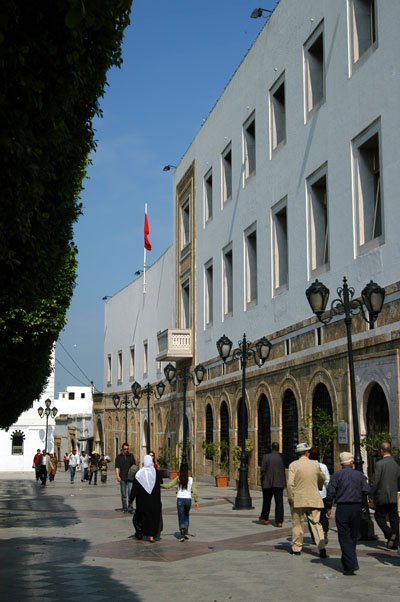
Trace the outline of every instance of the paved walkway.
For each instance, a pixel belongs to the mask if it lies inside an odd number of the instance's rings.
[[[286,503],[284,528],[263,525],[258,522],[262,495],[260,491],[251,491],[254,511],[233,511],[232,506],[236,493],[231,487],[221,489],[198,481],[199,509],[191,511],[190,539],[184,543],[179,543],[175,496],[172,490],[162,492],[164,528],[161,541],[153,543],[134,540],[131,516],[120,512],[119,488],[111,471],[107,484],[90,485],[78,481],[71,486],[67,473],[58,472],[55,481],[44,488],[37,484],[32,474],[0,473],[0,601],[5,602],[70,602],[81,599],[87,602],[114,601],[241,602],[275,601],[296,602],[335,602],[339,600],[388,602],[400,599],[400,556],[386,549],[382,539],[357,546],[360,570],[354,577],[342,576],[336,530],[332,518],[328,549],[329,558],[322,561],[307,535],[302,555],[298,557],[289,555],[291,524]]]

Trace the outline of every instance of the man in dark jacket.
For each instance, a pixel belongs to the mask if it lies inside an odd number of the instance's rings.
[[[400,474],[400,467],[391,455],[391,444],[388,442],[382,442],[380,450],[381,459],[376,465],[375,471],[371,480],[371,496],[375,505],[375,519],[378,525],[382,530],[387,541],[387,547],[390,549],[397,549],[399,542],[399,520],[397,510],[397,485]],[[388,515],[390,526],[388,526],[386,518]]]
[[[269,525],[269,516],[272,498],[274,496],[275,504],[275,523],[277,527],[282,527],[284,517],[283,502],[283,490],[286,486],[286,480],[284,464],[281,454],[279,452],[279,444],[275,442],[271,445],[272,453],[265,454],[262,459],[261,472],[261,480],[263,495],[263,505],[259,521],[266,525]]]
[[[122,510],[124,513],[133,511],[132,506],[127,504],[127,497],[129,498],[132,488],[132,482],[128,480],[128,475],[129,469],[135,462],[133,454],[129,452],[129,445],[125,442],[122,447],[122,452],[117,457],[115,461],[115,469],[117,480],[120,484],[120,488],[122,505]]]

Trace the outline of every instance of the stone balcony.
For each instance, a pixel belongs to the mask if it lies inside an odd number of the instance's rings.
[[[158,346],[159,352],[157,356],[157,361],[175,361],[181,359],[192,357],[192,333],[191,329],[178,329],[174,328],[172,329],[167,329],[158,333],[157,337],[158,339]]]

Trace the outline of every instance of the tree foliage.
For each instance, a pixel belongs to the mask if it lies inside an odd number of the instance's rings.
[[[76,265],[76,249],[73,243],[73,226],[82,209],[79,197],[89,154],[95,147],[92,119],[100,115],[99,100],[104,94],[107,69],[122,64],[121,45],[124,29],[129,24],[130,0],[4,0],[0,6],[0,147],[2,159],[0,186],[0,352],[2,357],[0,387],[0,427],[9,426],[40,394],[50,373],[49,359],[53,345],[64,324],[75,281]]]
[[[337,435],[337,426],[333,424],[332,417],[323,410],[317,407],[312,415],[308,415],[303,418],[300,430],[302,437],[307,443],[311,443],[310,439],[312,438],[312,443],[316,448],[317,446],[322,463],[327,450]]]

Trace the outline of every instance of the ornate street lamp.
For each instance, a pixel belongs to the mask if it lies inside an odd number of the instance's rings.
[[[242,424],[241,439],[240,443],[241,447],[241,461],[239,471],[239,484],[234,509],[252,509],[252,504],[248,484],[248,468],[247,457],[245,447],[246,387],[246,365],[248,359],[252,358],[260,368],[265,362],[269,356],[272,345],[267,338],[262,337],[254,347],[251,347],[246,338],[246,334],[243,335],[243,339],[238,342],[239,348],[233,351],[230,361],[228,361],[232,348],[232,341],[224,334],[216,343],[219,354],[225,364],[232,363],[235,359],[240,359],[242,370],[242,409],[241,418]]]
[[[338,298],[333,300],[328,314],[323,319],[329,296],[329,289],[317,280],[306,290],[306,295],[312,310],[316,315],[319,321],[324,324],[328,324],[335,315],[344,315],[344,321],[346,326],[348,359],[350,382],[354,448],[354,464],[356,469],[363,473],[363,464],[360,447],[360,436],[355,381],[351,326],[353,315],[361,314],[364,320],[373,327],[382,309],[385,297],[385,290],[371,280],[365,287],[361,293],[362,301],[353,298],[355,290],[347,285],[347,279],[343,277],[343,286],[337,289]],[[369,514],[367,501],[365,500],[363,506],[363,519],[368,521],[368,527],[361,528],[361,533],[373,533],[373,526]]]
[[[187,439],[186,424],[186,399],[187,383],[189,379],[193,382],[194,386],[199,386],[203,380],[206,370],[202,364],[198,364],[195,368],[192,374],[185,365],[181,371],[177,371],[175,365],[174,367],[170,362],[164,369],[165,376],[170,386],[174,385],[178,380],[182,380],[183,384],[183,442],[181,464],[187,464],[186,451],[186,443]]]
[[[58,412],[58,411],[56,407],[51,408],[51,399],[48,398],[45,402],[45,410],[41,407],[38,408],[37,411],[41,419],[43,415],[44,414],[46,418],[46,424],[45,445],[45,449],[47,450],[48,428],[48,422],[49,416],[52,416],[54,419]]]
[[[161,380],[153,389],[148,381],[146,386],[142,389],[141,385],[135,381],[131,387],[134,397],[134,402],[136,406],[137,406],[141,397],[143,393],[147,393],[147,441],[146,450],[148,455],[150,451],[150,397],[152,393],[155,400],[160,400],[165,390],[165,385]]]
[[[128,398],[128,394],[124,393],[124,399],[121,399],[119,395],[115,393],[112,397],[112,400],[116,409],[120,407],[125,407],[125,442],[128,443],[128,422],[127,418],[128,414],[128,408],[133,408],[132,401]],[[138,384],[134,382],[131,388],[133,395],[133,403],[136,409],[140,399],[135,396],[136,388],[134,386]]]

